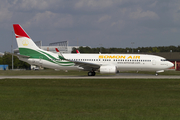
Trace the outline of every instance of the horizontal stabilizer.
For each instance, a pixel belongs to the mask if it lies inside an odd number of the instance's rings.
[[[30,58],[30,56],[20,55],[20,54],[8,53],[9,54],[22,58]]]

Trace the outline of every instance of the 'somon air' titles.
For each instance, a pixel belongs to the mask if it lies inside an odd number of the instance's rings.
[[[113,55],[99,55],[99,59],[140,59],[140,56],[127,56]]]

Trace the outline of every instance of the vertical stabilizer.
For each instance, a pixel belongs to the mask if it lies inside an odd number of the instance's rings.
[[[29,55],[27,54],[31,51],[37,50],[40,48],[38,47],[37,46],[28,35],[19,24],[13,24],[13,26],[17,42],[20,54],[23,55]]]

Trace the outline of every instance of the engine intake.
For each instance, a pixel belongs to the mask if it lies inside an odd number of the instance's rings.
[[[117,70],[116,66],[101,66],[100,69],[100,73],[116,73],[117,71]]]

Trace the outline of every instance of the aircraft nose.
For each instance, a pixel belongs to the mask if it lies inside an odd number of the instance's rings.
[[[175,65],[171,62],[169,62],[168,65],[169,67],[173,67]]]

